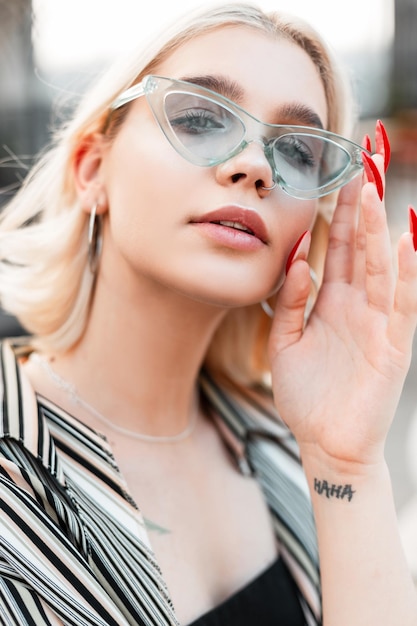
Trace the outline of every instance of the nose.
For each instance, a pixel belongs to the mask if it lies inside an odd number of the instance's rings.
[[[242,185],[249,189],[255,189],[261,197],[268,195],[276,185],[273,178],[273,172],[265,154],[264,145],[261,140],[253,140],[240,152],[226,161],[217,166],[216,175],[217,182],[226,186]]]

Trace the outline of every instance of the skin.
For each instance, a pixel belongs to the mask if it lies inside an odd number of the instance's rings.
[[[55,371],[74,383],[81,395],[105,415],[118,414],[118,424],[144,433],[169,435],[182,431],[194,409],[196,377],[211,337],[229,307],[247,305],[267,297],[283,281],[285,262],[300,234],[314,225],[317,202],[292,199],[278,189],[267,193],[258,187],[272,185],[270,168],[259,145],[255,143],[229,161],[211,169],[194,166],[175,153],[154,122],[144,97],[133,102],[126,120],[112,146],[97,138],[81,151],[75,167],[79,197],[86,212],[97,201],[105,219],[103,251],[90,321],[82,341],[68,353],[55,356]],[[307,263],[308,235],[298,250],[279,294],[270,345],[274,393],[280,412],[298,440],[315,510],[323,580],[324,626],[416,624],[417,603],[398,538],[389,478],[382,450],[408,368],[417,307],[417,260],[408,234],[399,243],[399,278],[394,277],[384,208],[373,183],[356,179],[342,190],[332,225],[323,286],[307,327],[303,329],[303,314],[310,286]],[[106,431],[133,496],[148,517],[174,530],[168,542],[159,536],[151,539],[182,623],[186,623],[220,601],[259,572],[277,556],[267,511],[256,485],[233,471],[213,427],[201,413],[193,436],[177,446],[147,446]],[[294,45],[241,27],[216,30],[187,43],[157,68],[160,75],[175,77],[218,73],[237,82],[244,91],[241,106],[263,121],[281,123],[298,121],[277,118],[276,111],[283,105],[295,102],[310,107],[326,125],[327,112],[323,86],[308,55]],[[208,238],[189,221],[208,211],[230,203],[243,205],[260,214],[268,230],[268,243],[254,252],[232,250]],[[339,485],[351,484],[355,492],[352,501],[329,499],[314,490],[315,478]],[[66,399],[34,370],[30,373],[36,387],[65,406]],[[89,415],[79,417],[100,431],[106,430]],[[194,508],[203,483],[206,495],[199,511]],[[373,157],[383,177],[382,156]],[[241,543],[252,546],[242,560]],[[221,522],[212,512],[222,510]]]
[[[171,148],[156,125],[146,100],[142,98],[134,102],[129,118],[114,143],[103,168],[111,223],[111,236],[117,246],[116,257],[111,259],[112,268],[121,255],[127,262],[135,283],[144,277],[164,289],[174,290],[188,299],[197,299],[211,305],[242,305],[258,301],[273,290],[282,273],[282,267],[298,236],[313,224],[317,202],[299,202],[280,191],[270,194],[257,190],[254,183],[259,180],[267,187],[272,184],[270,167],[259,144],[252,144],[238,156],[215,168],[201,168],[187,162]],[[326,103],[323,89],[313,65],[305,53],[291,44],[266,40],[262,35],[250,33],[244,55],[236,44],[235,53],[220,65],[220,55],[212,55],[212,35],[204,36],[177,51],[158,70],[159,74],[176,78],[184,76],[218,74],[218,67],[222,67],[221,73],[244,88],[245,95],[242,106],[260,119],[269,122],[286,122],[274,112],[286,103],[301,102],[309,106],[326,122]],[[216,246],[188,223],[205,213],[227,204],[237,204],[254,210],[260,214],[267,227],[269,244],[255,254],[237,254],[227,248]],[[284,69],[271,76],[268,60],[279,52],[278,47],[291,60]],[[239,35],[237,29],[228,29],[215,34],[221,51],[232,45]],[[257,58],[258,43],[263,42],[262,59]],[[232,182],[232,176],[238,172],[244,175],[238,182]],[[161,249],[166,257],[161,264]],[[299,97],[304,90],[309,96]],[[272,100],[270,93],[278,94]],[[104,264],[103,273],[108,271]]]
[[[126,350],[133,365],[131,381],[124,366],[114,381],[116,399],[122,393],[152,415],[152,423],[148,425],[119,418],[124,427],[138,427],[147,432],[178,432],[188,416],[196,375],[214,331],[229,307],[257,302],[271,293],[282,279],[285,262],[298,237],[313,224],[317,210],[317,201],[297,201],[280,190],[269,193],[256,188],[257,180],[268,186],[272,184],[270,167],[258,143],[252,144],[233,159],[214,168],[201,168],[189,163],[174,151],[156,125],[145,98],[133,102],[128,118],[111,146],[99,139],[79,159],[77,171],[80,198],[86,211],[99,199],[99,210],[106,215],[103,249],[91,321],[83,341],[72,354],[91,353],[90,342],[99,342],[102,353],[101,325],[115,324],[117,328],[117,350],[126,364]],[[223,29],[189,43],[170,57],[157,71],[162,75],[218,74],[218,66],[226,77],[239,83],[245,91],[244,107],[263,121],[291,121],[276,118],[275,111],[288,102],[300,102],[313,109],[325,123],[327,114],[324,93],[315,68],[308,56],[297,47],[285,42],[278,42],[243,28],[246,43],[244,55],[237,44],[242,29]],[[243,206],[262,216],[268,232],[268,243],[255,253],[242,253],[220,246],[204,236],[190,222],[207,212],[229,204]],[[270,62],[275,55],[277,62],[283,53],[289,59],[285,69],[275,77],[273,87],[277,97],[271,100]],[[136,377],[139,344],[150,375],[141,382]],[[163,381],[166,397],[163,402],[158,397],[159,380]],[[222,60],[223,50],[233,50],[226,65]],[[114,347],[108,344],[110,361],[115,361]],[[106,357],[94,369],[99,376]],[[178,345],[182,346],[181,364],[177,362]],[[232,178],[236,173],[242,176],[236,183]],[[220,53],[213,54],[213,40]],[[172,361],[179,376],[173,377]],[[121,333],[121,325],[129,332]]]

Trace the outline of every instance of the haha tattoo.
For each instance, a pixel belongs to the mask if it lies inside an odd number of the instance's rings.
[[[355,492],[352,488],[352,484],[339,485],[331,484],[324,480],[318,480],[316,477],[314,480],[314,490],[320,495],[324,494],[328,499],[333,498],[342,499],[346,499],[350,502],[352,499]]]

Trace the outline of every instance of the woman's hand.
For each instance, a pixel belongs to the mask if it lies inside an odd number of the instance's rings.
[[[278,296],[270,341],[270,353],[275,401],[279,412],[297,439],[304,462],[310,458],[343,473],[355,472],[382,460],[385,439],[396,409],[410,362],[413,336],[417,320],[417,260],[411,235],[407,232],[401,237],[398,247],[398,278],[394,274],[390,237],[387,226],[384,202],[380,199],[381,183],[385,186],[383,145],[381,130],[377,129],[377,154],[372,157],[381,179],[366,166],[368,182],[358,177],[341,190],[331,227],[323,281],[316,303],[306,326],[304,322],[305,305],[310,291],[309,268],[303,253],[296,254],[289,268],[286,280]]]

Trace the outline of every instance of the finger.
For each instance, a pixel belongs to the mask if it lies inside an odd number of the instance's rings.
[[[391,309],[393,298],[394,276],[393,269],[391,243],[387,222],[384,204],[380,199],[378,189],[375,184],[366,183],[362,191],[362,211],[365,228],[366,257],[365,268],[366,293],[369,305],[388,314]],[[384,158],[380,155],[373,156],[373,162],[380,172],[381,179],[383,183]]]
[[[274,320],[272,326],[270,338],[270,350],[272,358],[277,353],[283,350],[298,341],[303,333],[304,321],[304,316],[307,300],[310,293],[311,282],[308,263],[304,260],[299,259],[293,263],[289,269],[285,282],[279,292],[276,302]]]
[[[390,161],[391,153],[391,149],[389,139],[384,125],[381,120],[378,120],[376,126],[376,135],[375,133],[376,141],[376,150],[384,159],[384,171],[386,174]]]
[[[376,161],[379,157],[375,158],[368,155],[367,153],[363,152],[362,157],[364,168],[368,182],[373,182],[375,185],[380,199],[382,202],[384,195],[384,181],[380,171],[377,165]]]
[[[372,152],[372,146],[370,137],[367,133],[364,137],[362,144],[362,145],[368,152]]]
[[[353,267],[353,253],[355,242],[356,229],[360,194],[362,183],[361,177],[357,176],[356,178],[346,185],[340,190],[337,204],[329,232],[328,249],[324,271],[323,282],[339,281],[342,282],[350,282],[352,277]]]
[[[359,215],[358,224],[355,241],[355,255],[353,276],[352,283],[357,289],[363,289],[366,284],[366,228],[362,210],[360,210]],[[362,145],[368,152],[372,153],[372,144],[369,135],[365,135]],[[366,172],[371,175],[371,181],[374,180],[372,172],[369,172],[369,167],[367,168],[364,162],[364,173],[362,179],[364,184],[365,181],[370,182]]]
[[[352,285],[359,289],[364,289],[366,285],[366,226],[363,211],[360,209],[359,214],[358,223],[355,240],[355,254],[353,276],[352,281]]]
[[[417,250],[417,214],[416,214],[413,206],[409,205],[408,209],[409,217],[409,230],[412,236],[413,240],[414,249]]]
[[[389,318],[387,334],[391,344],[402,354],[410,355],[413,335],[417,324],[417,255],[414,250],[412,235],[409,233],[404,233],[399,240],[398,249],[398,277],[395,291],[394,302],[392,312]]]

